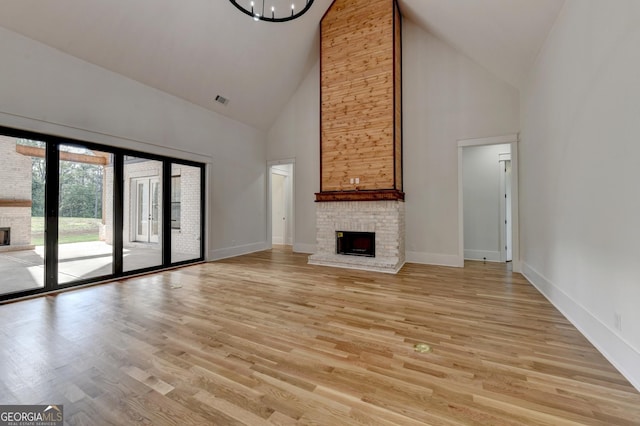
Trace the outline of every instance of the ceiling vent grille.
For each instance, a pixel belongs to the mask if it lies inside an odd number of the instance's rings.
[[[221,104],[226,106],[229,102],[230,101],[226,98],[220,95],[217,95],[215,99],[215,101]]]

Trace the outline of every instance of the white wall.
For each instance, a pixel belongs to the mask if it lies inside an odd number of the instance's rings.
[[[519,125],[519,93],[516,89],[499,79],[479,65],[411,22],[405,19],[403,35],[403,68],[404,170],[406,199],[407,261],[452,265],[460,265],[458,246],[458,177],[457,140],[469,139],[517,133]]]
[[[596,0],[567,0],[561,13],[532,70],[530,84],[522,99],[522,126],[520,158],[521,241],[523,272],[640,390],[640,278],[638,271],[640,256],[640,166],[640,53],[640,2],[633,0],[600,1]],[[621,329],[616,328],[616,314],[621,316]]]
[[[510,145],[506,144],[468,147],[463,148],[463,191],[464,199],[463,203],[464,217],[464,255],[465,259],[500,261],[501,255],[501,211],[501,198],[505,197],[501,190],[501,174],[504,174],[504,163],[499,163],[500,154],[510,153]]]
[[[301,83],[295,93],[289,101],[268,133],[267,160],[271,161],[295,158],[294,183],[295,214],[294,223],[295,228],[294,235],[293,250],[297,252],[311,253],[315,252],[316,238],[315,205],[315,193],[319,191],[319,173],[320,161],[319,157],[320,143],[319,112],[319,64],[316,64]]]
[[[264,166],[265,150],[265,135],[257,130],[68,55],[0,27],[0,125],[58,135],[209,163],[208,190],[208,239],[209,257],[216,258],[264,248],[266,243],[265,206],[266,171]]]
[[[468,58],[405,19],[403,26],[403,56],[404,176],[406,197],[407,261],[455,265],[459,263],[458,247],[457,140],[517,133],[519,125],[519,92]],[[267,156],[269,160],[275,160],[296,157],[296,226],[294,250],[308,252],[315,251],[316,235],[314,193],[319,191],[319,65],[316,65],[301,84],[269,132]]]

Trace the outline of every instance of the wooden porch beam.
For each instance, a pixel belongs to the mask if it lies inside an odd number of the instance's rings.
[[[107,165],[108,163],[107,154],[103,153],[99,153],[98,156],[93,156],[82,154],[60,151],[60,161],[70,161],[79,163],[99,165]],[[45,150],[44,148],[28,146],[16,144],[16,152],[23,155],[32,157],[43,158],[45,157]]]
[[[30,200],[24,200],[4,199],[0,199],[0,207],[32,207],[32,201]]]

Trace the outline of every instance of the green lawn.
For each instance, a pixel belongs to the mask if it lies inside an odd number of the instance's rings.
[[[59,219],[59,244],[80,242],[99,241],[99,226],[102,219],[86,218],[73,218],[63,217]],[[31,221],[32,225],[32,236],[31,240],[34,245],[44,245],[44,217],[32,217]]]

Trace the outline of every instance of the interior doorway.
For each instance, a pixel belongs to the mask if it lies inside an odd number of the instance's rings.
[[[458,141],[459,193],[459,265],[464,267],[464,260],[474,260],[500,262],[512,262],[513,271],[519,272],[517,190],[517,146],[518,136],[514,134],[502,136]]]
[[[294,166],[293,162],[281,161],[269,165],[269,217],[270,243],[273,245],[283,245],[292,246],[294,238],[293,213],[294,208],[293,183]]]
[[[496,144],[494,145],[475,146],[463,148],[463,178],[464,254],[465,260],[476,260],[496,262],[506,261],[506,252],[511,243],[505,230],[508,225],[506,219],[510,204],[506,202],[506,182],[507,176],[505,171],[507,158],[510,163],[510,144]]]

